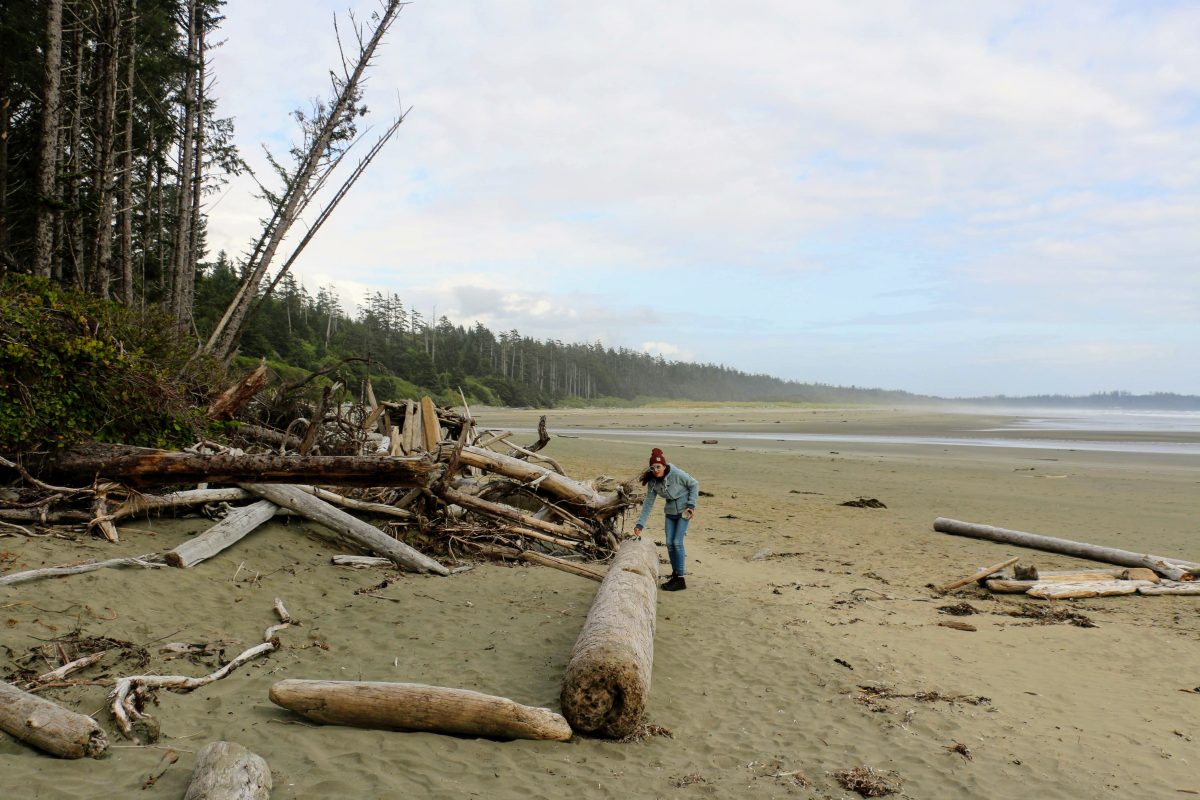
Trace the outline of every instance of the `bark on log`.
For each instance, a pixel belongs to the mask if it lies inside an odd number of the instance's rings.
[[[632,733],[640,721],[650,694],[656,614],[658,558],[654,544],[647,539],[627,540],[620,548],[598,590],[568,663],[561,694],[561,707],[572,728],[579,732],[620,739]]]
[[[54,475],[90,482],[99,477],[133,486],[204,482],[255,483],[314,483],[363,486],[395,486],[426,487],[441,473],[438,465],[426,458],[407,458],[343,456],[286,457],[275,455],[199,455],[190,453],[90,444],[65,450],[52,467]]]
[[[538,489],[572,504],[586,507],[598,520],[617,514],[627,503],[618,493],[602,494],[585,484],[554,472],[546,468],[475,446],[462,447],[459,459],[461,463],[526,482],[538,481]]]
[[[264,759],[241,745],[224,741],[217,741],[208,744],[199,751],[192,777],[183,800],[268,800],[272,786],[272,780],[269,767]]]
[[[1128,567],[1148,568],[1169,579],[1178,579],[1188,572],[1200,571],[1200,564],[1191,562],[1094,545],[1053,537],[938,517],[934,522],[934,529],[941,532],[1004,543]]]
[[[508,699],[467,690],[405,683],[305,680],[288,679],[273,684],[269,695],[272,702],[318,722],[366,728],[402,731],[422,731],[502,739],[529,739],[567,741],[573,733],[563,717],[549,709],[525,706]]]
[[[109,744],[106,734],[94,720],[87,716],[70,711],[46,699],[28,693],[8,683],[0,682],[0,729],[17,739],[58,757],[75,759],[85,757],[97,758],[104,754]]]
[[[273,517],[279,508],[276,504],[268,500],[260,500],[255,503],[232,511],[223,519],[204,532],[181,544],[164,555],[166,562],[173,567],[187,568],[210,558],[236,543]]]
[[[247,484],[242,487],[278,505],[286,507],[313,521],[317,522],[350,539],[379,556],[385,557],[410,571],[431,573],[445,576],[449,573],[446,567],[403,543],[389,537],[373,526],[356,518],[309,494],[298,487],[286,485],[259,485]]]

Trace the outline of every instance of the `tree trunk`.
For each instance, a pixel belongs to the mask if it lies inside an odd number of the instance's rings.
[[[0,729],[17,739],[61,758],[101,757],[109,746],[106,734],[94,720],[87,716],[70,711],[50,701],[23,691],[7,683],[0,682]],[[19,787],[10,783],[10,791],[20,791]]]
[[[934,522],[934,529],[940,532],[999,542],[1128,567],[1146,567],[1169,579],[1178,579],[1187,571],[1200,570],[1200,564],[1158,556],[1138,553],[1036,534],[938,517]]]
[[[201,212],[202,205],[204,134],[206,122],[205,91],[206,67],[206,31],[209,24],[203,5],[197,8],[196,34],[197,38],[196,55],[195,126],[195,139],[193,159],[190,169],[191,178],[189,183],[192,196],[189,205],[191,218],[188,228],[187,257],[187,272],[183,295],[182,319],[187,324],[191,324],[194,306],[197,264],[200,258]]]
[[[134,202],[132,188],[135,159],[133,149],[133,136],[135,105],[135,89],[137,46],[137,0],[130,0],[130,19],[126,29],[126,66],[124,88],[126,94],[125,115],[123,129],[123,146],[122,169],[119,196],[120,242],[120,299],[126,306],[132,306],[134,301],[133,241],[133,210]]]
[[[410,571],[435,574],[444,576],[449,574],[449,570],[436,561],[403,543],[388,536],[373,526],[307,493],[301,487],[285,485],[258,485],[246,484],[242,487],[279,505],[290,509],[350,539],[377,555],[388,558],[398,565]]]
[[[187,23],[187,63],[182,103],[181,136],[178,161],[179,165],[176,199],[176,225],[171,270],[171,291],[169,309],[181,327],[185,327],[191,315],[191,308],[186,304],[195,265],[191,260],[191,207],[192,195],[189,178],[192,172],[196,108],[196,72],[198,40],[198,0],[188,0],[186,5]]]
[[[620,548],[599,588],[568,663],[561,694],[561,705],[564,714],[575,731],[620,739],[632,733],[640,721],[650,694],[656,615],[658,559],[655,547],[650,541],[638,538],[626,541]]]
[[[71,266],[71,280],[80,291],[86,287],[88,278],[87,258],[84,241],[84,211],[82,206],[81,178],[83,170],[82,120],[83,110],[83,86],[84,34],[81,25],[76,25],[74,33],[73,98],[70,132],[70,154],[67,165],[70,216],[66,226],[68,248]],[[64,262],[63,277],[67,277]]]
[[[114,160],[118,71],[118,54],[121,23],[117,0],[103,0],[97,4],[98,16],[97,64],[99,77],[95,134],[94,190],[97,196],[93,252],[92,287],[95,295],[106,300],[109,296],[112,267],[114,176]]]
[[[285,457],[274,455],[203,455],[94,443],[65,449],[48,469],[49,473],[65,480],[89,483],[98,476],[132,486],[209,482],[230,483],[315,483],[333,485],[426,487],[436,478],[439,470],[434,462],[420,458],[393,458],[346,456]]]
[[[268,800],[272,786],[271,773],[266,761],[243,746],[232,742],[216,741],[204,746],[197,755],[196,765],[185,795],[184,800]]]
[[[33,270],[35,274],[50,278],[53,249],[53,217],[57,191],[56,172],[60,98],[63,0],[46,0],[46,43],[43,86],[41,132],[40,136],[36,185],[37,201],[34,240]]]
[[[401,683],[305,680],[282,680],[271,687],[270,698],[273,703],[321,723],[387,730],[436,732],[455,735],[501,739],[523,739],[567,741],[573,734],[564,717],[548,709],[525,706],[508,699],[463,689]]]

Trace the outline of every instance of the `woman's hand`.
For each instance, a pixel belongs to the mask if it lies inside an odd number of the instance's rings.
[[[689,508],[685,509],[682,515],[683,519],[690,521],[694,515],[694,510]]]

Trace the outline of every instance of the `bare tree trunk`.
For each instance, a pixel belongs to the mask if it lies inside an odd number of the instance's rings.
[[[207,24],[206,20],[200,18],[202,12],[199,8],[196,26],[197,38],[197,69],[195,111],[195,140],[190,187],[192,195],[190,202],[191,219],[188,226],[188,245],[187,279],[182,291],[183,305],[180,319],[190,324],[194,305],[196,267],[200,257],[200,218],[202,203],[203,177],[203,153],[206,112],[205,107],[206,53],[205,35]]]
[[[132,306],[134,299],[133,240],[133,204],[132,186],[135,160],[133,150],[133,129],[135,106],[135,85],[137,50],[137,0],[130,0],[130,19],[127,27],[125,88],[126,96],[125,117],[123,129],[123,166],[119,193],[120,239],[120,298],[125,305]]]
[[[228,358],[233,351],[259,287],[282,241],[310,199],[314,183],[319,181],[321,168],[326,161],[334,136],[344,124],[349,115],[355,114],[363,76],[380,42],[403,6],[402,0],[386,0],[386,4],[374,20],[375,25],[368,40],[362,40],[352,68],[347,71],[344,79],[336,79],[337,92],[322,126],[313,137],[308,150],[277,203],[272,223],[264,233],[257,257],[248,266],[248,272],[236,295],[215,327],[205,347],[208,352],[222,359]]]
[[[181,122],[182,138],[180,144],[174,245],[171,270],[171,291],[169,309],[181,327],[186,325],[192,313],[188,300],[194,275],[194,262],[191,257],[192,192],[188,180],[192,172],[196,109],[196,59],[198,47],[198,0],[187,0],[188,33],[187,56],[188,64],[182,101],[183,117]]]
[[[113,218],[113,189],[116,118],[116,98],[118,79],[118,57],[121,23],[117,0],[105,0],[98,5],[97,69],[99,77],[95,141],[94,190],[97,196],[92,281],[93,292],[100,298],[108,299],[112,268]]]
[[[73,282],[77,288],[83,289],[87,282],[87,260],[84,249],[83,211],[81,201],[82,139],[83,87],[84,35],[81,25],[77,24],[74,31],[73,98],[70,135],[70,156],[67,162],[70,216],[67,228],[67,235]],[[63,275],[65,279],[66,271],[64,262]]]
[[[33,270],[35,274],[50,278],[53,247],[53,206],[57,194],[56,183],[57,150],[60,101],[62,30],[62,0],[47,0],[46,5],[46,42],[42,105],[42,129],[40,138],[37,174],[37,208],[35,225]]]

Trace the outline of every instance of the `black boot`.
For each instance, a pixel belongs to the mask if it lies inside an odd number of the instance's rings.
[[[683,576],[673,576],[669,581],[662,586],[663,591],[677,591],[686,589],[686,583]]]

